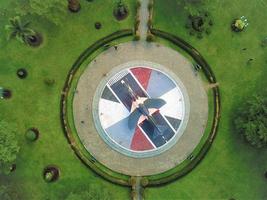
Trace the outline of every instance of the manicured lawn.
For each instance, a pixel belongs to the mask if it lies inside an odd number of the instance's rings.
[[[114,18],[112,13],[114,4],[114,0],[105,0],[105,4],[101,1],[94,1],[90,3],[86,1],[81,1],[82,7],[81,11],[76,14],[69,13],[66,20],[63,21],[61,26],[56,27],[39,18],[31,18],[33,28],[43,34],[44,38],[44,44],[39,48],[34,49],[21,44],[15,40],[7,42],[5,36],[4,25],[8,23],[8,18],[14,15],[12,8],[7,16],[0,17],[0,86],[11,89],[13,93],[12,99],[5,101],[0,101],[0,118],[12,123],[16,124],[18,131],[18,138],[21,148],[17,161],[17,170],[9,176],[0,176],[0,183],[10,184],[10,188],[18,194],[20,199],[32,199],[36,200],[53,199],[65,199],[70,192],[79,192],[85,190],[89,184],[97,185],[102,188],[106,188],[114,199],[129,199],[129,189],[112,184],[104,180],[96,175],[82,164],[74,154],[67,142],[61,127],[60,118],[60,96],[67,73],[78,56],[91,44],[102,37],[121,29],[133,27],[135,0],[126,0],[130,10],[130,14],[127,19],[121,22],[117,22]],[[60,168],[60,177],[57,182],[48,184],[42,178],[42,174],[43,168],[52,163]],[[33,143],[26,142],[24,136],[25,131],[31,127],[39,128],[40,136],[39,140]],[[20,80],[16,75],[17,69],[22,67],[27,69],[29,76],[24,80]],[[43,83],[45,78],[55,79],[55,84],[49,87]],[[7,1],[0,1],[0,11],[4,8],[10,8]],[[97,20],[102,23],[102,27],[99,31],[94,28],[94,24]]]
[[[156,0],[154,10],[154,28],[160,29],[177,35],[183,38],[192,45],[199,50],[209,63],[214,71],[220,85],[222,102],[222,112],[221,121],[218,133],[212,147],[203,161],[187,176],[163,187],[146,189],[146,199],[228,199],[232,198],[239,199],[267,199],[267,181],[264,177],[264,173],[267,169],[267,148],[259,150],[251,147],[238,135],[234,132],[232,123],[233,117],[238,106],[253,94],[262,92],[267,84],[267,48],[264,49],[259,45],[262,39],[267,36],[267,21],[262,19],[267,18],[267,1],[261,1],[237,0],[213,1],[209,1],[205,7],[212,15],[214,23],[211,35],[207,36],[200,40],[193,36],[189,36],[188,32],[184,25],[187,15],[177,4],[175,0],[168,0],[162,1]],[[246,31],[239,33],[235,33],[230,30],[230,24],[233,19],[245,15],[248,19],[250,25]],[[249,58],[254,58],[253,62],[249,65],[246,64]],[[242,48],[248,48],[244,52]]]

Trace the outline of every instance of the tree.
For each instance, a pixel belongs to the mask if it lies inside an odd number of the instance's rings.
[[[266,146],[267,146],[267,98],[266,91],[264,96],[264,94],[260,95],[258,95],[247,101],[244,105],[240,107],[239,111],[237,112],[237,116],[234,122],[236,130],[245,137],[245,138],[250,144],[259,148]]]
[[[16,131],[14,127],[13,127],[9,124],[3,121],[0,121],[0,173],[3,173],[8,174],[10,171],[10,165],[15,161],[20,148],[19,149],[18,143],[16,139]]]
[[[0,186],[0,199],[3,200],[11,200],[12,198],[10,196],[8,192],[8,190],[7,186],[1,185]]]
[[[128,14],[128,10],[127,7],[124,2],[121,1],[123,0],[119,0],[116,5],[113,12],[114,12],[115,17],[119,20],[125,19],[126,18]]]
[[[18,15],[25,16],[29,15],[32,16],[37,16],[43,18],[56,25],[59,25],[65,19],[67,12],[67,0],[18,0],[20,1],[16,1],[15,11]]]
[[[78,12],[80,9],[81,8],[79,0],[68,0],[68,7],[70,11],[74,12]]]
[[[28,22],[22,22],[20,17],[19,16],[15,16],[15,17],[9,19],[9,23],[11,24],[6,25],[5,28],[8,32],[8,39],[16,38],[19,41],[26,44],[29,44],[30,40],[33,39],[36,34],[36,33],[33,29],[29,28],[30,23]]]
[[[76,193],[71,192],[66,199],[67,200],[108,200],[112,199],[112,198],[109,192],[98,185],[93,185],[95,186],[89,186],[87,190],[82,192]]]

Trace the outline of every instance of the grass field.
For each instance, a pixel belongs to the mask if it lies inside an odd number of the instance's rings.
[[[16,163],[18,168],[8,176],[0,175],[0,184],[8,184],[11,191],[17,194],[20,200],[58,200],[65,199],[70,192],[80,192],[87,189],[88,185],[93,184],[110,192],[112,199],[120,200],[129,199],[129,189],[109,183],[84,166],[74,154],[67,142],[60,123],[60,96],[67,73],[76,59],[86,48],[97,40],[120,29],[132,28],[134,23],[134,10],[135,0],[124,0],[129,5],[130,13],[127,19],[120,22],[116,21],[112,14],[114,4],[114,0],[97,1],[89,2],[81,0],[82,8],[80,12],[76,14],[68,13],[67,18],[60,26],[55,26],[37,17],[28,18],[32,21],[31,26],[44,36],[44,42],[40,48],[32,48],[24,45],[15,40],[7,42],[4,27],[8,22],[8,18],[15,15],[13,9],[8,0],[0,0],[0,12],[4,9],[10,10],[7,14],[0,17],[0,86],[12,90],[13,96],[10,100],[0,101],[0,118],[16,125],[18,130],[18,138],[21,149]],[[218,134],[210,150],[204,160],[188,175],[165,186],[145,189],[145,198],[149,200],[196,199],[219,199],[256,200],[267,199],[267,182],[263,175],[267,168],[267,149],[254,149],[234,132],[232,120],[238,107],[248,98],[254,94],[262,92],[267,85],[267,49],[260,46],[261,40],[267,36],[267,0],[254,1],[246,0],[206,0],[207,4],[203,8],[211,13],[214,23],[211,34],[201,39],[189,35],[185,25],[187,13],[177,5],[177,0],[155,0],[153,27],[179,36],[199,50],[211,66],[218,80],[221,92],[222,104],[222,114]],[[42,177],[43,168],[52,163],[60,168],[60,179],[54,183],[46,183]],[[248,18],[249,26],[244,32],[236,33],[231,31],[230,24],[233,19],[243,15]],[[37,127],[40,132],[40,139],[33,143],[27,142],[24,136],[26,130],[31,127]],[[16,75],[16,70],[22,67],[28,70],[29,76],[24,80],[20,80]],[[46,78],[55,79],[56,83],[50,87],[43,83]],[[93,24],[98,21],[102,23],[102,29],[96,30]],[[254,59],[248,66],[247,62],[249,58]]]
[[[11,11],[5,16],[1,16],[0,23],[0,86],[11,89],[13,93],[13,97],[9,100],[0,102],[0,119],[4,119],[9,122],[16,124],[18,131],[18,137],[21,148],[17,162],[17,170],[9,176],[0,176],[0,183],[11,184],[10,188],[18,194],[20,199],[31,199],[35,200],[54,199],[65,199],[69,192],[79,192],[85,190],[89,184],[97,185],[101,188],[106,188],[114,199],[129,199],[129,192],[128,188],[121,187],[110,183],[97,176],[82,164],[74,154],[67,142],[61,127],[60,118],[60,112],[59,108],[61,91],[68,72],[74,62],[84,50],[97,40],[120,29],[133,27],[133,21],[135,0],[126,0],[130,10],[130,14],[126,20],[120,22],[116,21],[112,14],[114,4],[114,0],[105,0],[104,4],[97,0],[92,3],[85,1],[81,1],[82,7],[81,11],[76,14],[68,13],[67,19],[63,21],[61,26],[56,27],[37,17],[29,19],[32,21],[31,27],[43,34],[44,38],[44,44],[39,48],[32,48],[24,45],[15,40],[8,42],[6,40],[6,34],[4,30],[4,25],[8,23],[8,18],[14,15],[12,8],[9,7],[9,1],[0,1],[0,10],[6,8]],[[60,179],[55,183],[48,184],[43,180],[42,175],[43,168],[50,164],[54,164],[59,167],[61,172]],[[24,135],[25,131],[31,127],[35,127],[39,129],[40,133],[40,137],[38,141],[33,143],[29,143],[25,140]],[[17,69],[22,67],[26,68],[29,74],[25,80],[20,80],[16,75]],[[43,83],[45,78],[55,79],[56,83],[50,87]],[[102,23],[102,29],[98,30],[94,29],[94,24],[97,20]]]
[[[238,0],[210,1],[203,8],[211,13],[214,23],[211,35],[207,36],[200,40],[193,36],[189,36],[188,31],[185,27],[185,23],[187,15],[177,4],[176,0],[164,0],[166,1],[155,0],[153,27],[178,35],[184,39],[200,51],[209,63],[214,71],[220,86],[222,99],[222,112],[221,121],[217,137],[214,142],[212,147],[205,158],[198,167],[185,177],[163,187],[153,188],[146,189],[146,199],[228,199],[232,198],[237,199],[267,199],[267,184],[264,174],[267,164],[267,149],[262,149],[258,150],[250,146],[238,135],[234,132],[232,121],[236,110],[241,103],[255,93],[261,93],[267,84],[266,76],[267,74],[267,48],[263,49],[260,45],[261,40],[267,36],[267,21],[263,20],[267,15],[267,1],[261,1]],[[232,19],[244,15],[248,18],[249,26],[244,32],[238,33],[231,32],[230,26]],[[247,61],[250,57],[254,59],[251,64],[247,65]],[[243,52],[242,48],[248,48]]]

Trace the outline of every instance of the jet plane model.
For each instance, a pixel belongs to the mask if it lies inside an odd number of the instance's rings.
[[[154,98],[141,97],[136,94],[127,82],[124,82],[127,80],[121,80],[122,85],[124,85],[127,89],[129,93],[132,102],[131,113],[128,120],[128,125],[129,129],[134,129],[140,120],[140,118],[143,118],[143,121],[146,120],[151,124],[154,129],[153,132],[153,137],[157,137],[158,135],[162,135],[166,129],[169,129],[167,127],[160,125],[157,121],[153,116],[151,110],[159,109],[160,108],[167,103],[164,99]]]

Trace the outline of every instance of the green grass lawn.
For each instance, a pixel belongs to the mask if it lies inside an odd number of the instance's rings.
[[[0,0],[0,11],[4,8],[9,8],[10,12],[0,18],[0,86],[11,89],[14,95],[10,100],[0,101],[0,118],[17,125],[18,133],[18,138],[21,148],[17,161],[17,170],[8,176],[0,176],[0,184],[9,184],[11,190],[16,192],[21,200],[42,200],[46,199],[55,200],[65,199],[70,192],[80,192],[86,189],[90,183],[106,189],[110,192],[113,199],[129,199],[129,189],[109,183],[98,176],[80,162],[69,146],[62,130],[60,120],[60,96],[67,73],[78,56],[90,45],[100,38],[120,29],[132,28],[134,23],[134,8],[135,0],[124,0],[129,5],[130,13],[127,19],[118,23],[112,15],[114,0],[97,1],[89,2],[82,0],[82,10],[76,14],[69,13],[66,20],[62,22],[62,26],[55,26],[37,17],[31,18],[32,26],[44,36],[44,44],[39,48],[30,48],[14,40],[7,42],[4,27],[8,22],[8,18],[14,16],[13,10],[10,6],[8,0]],[[211,35],[207,36],[200,40],[194,36],[190,36],[184,26],[187,14],[176,4],[177,0],[155,0],[154,13],[154,27],[180,36],[201,52],[213,69],[220,85],[222,102],[222,114],[219,130],[212,147],[203,161],[188,175],[172,183],[162,187],[146,189],[145,196],[147,200],[166,199],[227,199],[234,198],[238,200],[249,199],[267,199],[267,181],[263,175],[267,168],[267,149],[258,150],[250,146],[238,135],[234,131],[232,124],[233,117],[238,106],[253,94],[262,92],[267,84],[267,48],[263,49],[259,44],[262,39],[267,36],[267,0],[256,1],[244,0],[209,0],[205,8],[211,13],[214,23]],[[42,177],[43,168],[52,163],[60,168],[60,179],[54,183],[46,183]],[[243,15],[248,18],[250,25],[243,33],[233,33],[230,29],[230,24],[233,19]],[[29,144],[24,137],[25,131],[31,127],[39,128],[40,136],[38,141]],[[25,80],[20,80],[16,75],[17,68],[26,68],[29,74]],[[44,84],[45,78],[56,79],[56,85],[49,87]],[[102,29],[96,30],[93,25],[97,21],[102,22]],[[255,58],[250,65],[246,65],[248,58]]]
[[[261,40],[267,36],[267,21],[262,19],[267,18],[267,1],[231,0],[217,1],[219,0],[207,1],[209,3],[203,8],[211,13],[214,23],[211,35],[207,36],[200,40],[193,36],[189,36],[188,31],[185,27],[185,23],[187,15],[177,4],[177,0],[164,0],[166,1],[155,0],[153,27],[175,34],[183,38],[201,52],[211,66],[215,74],[220,85],[222,104],[222,111],[221,120],[218,133],[212,147],[203,161],[188,175],[174,182],[163,187],[153,188],[146,189],[146,199],[228,199],[232,198],[239,199],[267,199],[267,181],[264,177],[264,173],[267,169],[267,148],[258,150],[252,147],[244,141],[241,137],[234,132],[232,122],[235,112],[239,105],[253,94],[261,93],[267,85],[267,48],[263,49],[260,45]],[[244,15],[247,17],[250,25],[244,32],[238,33],[232,32],[230,28],[231,21],[235,18]],[[246,64],[249,58],[254,58],[254,61],[249,65]],[[248,49],[242,52],[242,48]]]
[[[68,13],[67,19],[62,22],[62,25],[57,27],[37,17],[29,18],[32,22],[32,28],[34,28],[44,36],[44,44],[39,48],[32,48],[24,45],[15,40],[8,42],[6,40],[6,34],[4,30],[4,25],[8,23],[8,18],[13,16],[14,14],[8,3],[9,1],[4,0],[0,2],[0,10],[7,7],[11,10],[8,14],[0,17],[0,86],[11,89],[13,93],[13,97],[9,100],[5,101],[0,101],[0,118],[12,123],[16,124],[18,131],[18,138],[21,149],[17,161],[17,170],[9,176],[0,176],[0,184],[9,184],[11,189],[19,195],[19,199],[28,200],[61,199],[65,199],[70,192],[79,192],[85,190],[89,184],[97,185],[102,188],[106,188],[114,199],[129,199],[129,189],[112,184],[104,180],[96,175],[82,164],[74,154],[67,142],[61,127],[60,118],[60,97],[62,88],[68,72],[74,62],[84,50],[97,40],[120,29],[129,28],[133,28],[135,0],[126,0],[130,10],[130,14],[127,19],[120,22],[116,21],[113,15],[113,7],[115,3],[113,0],[97,1],[90,3],[86,1],[81,1],[82,7],[81,11],[76,14]],[[60,168],[60,178],[57,182],[48,184],[43,180],[42,175],[43,168],[52,163]],[[39,128],[40,136],[39,140],[33,143],[27,142],[24,137],[25,131],[31,127]],[[22,67],[27,69],[29,76],[24,80],[20,80],[16,75],[17,69]],[[49,87],[44,84],[44,78],[55,79],[56,82],[54,86]],[[94,29],[94,23],[98,21],[102,23],[102,29],[98,30]]]

